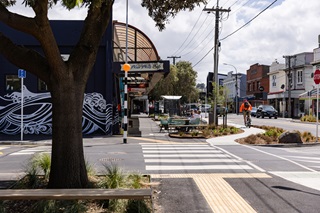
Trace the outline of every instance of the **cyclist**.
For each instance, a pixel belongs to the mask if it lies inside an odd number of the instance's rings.
[[[242,104],[241,103],[240,110],[238,111],[243,112],[244,122],[245,127],[246,125],[247,115],[248,117],[248,118],[251,122],[251,118],[250,113],[252,109],[252,107],[250,103],[245,99]]]

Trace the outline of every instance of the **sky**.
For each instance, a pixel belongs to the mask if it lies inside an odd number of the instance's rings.
[[[219,37],[220,43],[218,72],[224,74],[232,71],[245,74],[252,64],[260,64],[269,65],[276,60],[280,63],[285,63],[283,56],[296,54],[304,52],[311,52],[319,46],[318,37],[320,30],[319,12],[320,0],[277,0],[271,7],[265,9],[276,0],[219,0],[219,7],[230,9],[230,13],[222,13],[219,25]],[[208,4],[197,7],[192,11],[182,11],[175,17],[170,19],[164,31],[159,31],[154,22],[148,15],[147,10],[141,6],[141,0],[128,0],[128,23],[143,31],[153,42],[162,60],[172,60],[167,57],[178,56],[177,61],[188,61],[192,63],[193,68],[198,74],[197,83],[206,83],[208,72],[213,72],[214,67],[213,56],[214,37],[215,19],[215,14],[203,11],[204,7],[211,8],[216,6],[217,0],[209,0]],[[87,13],[86,8],[77,8],[69,11],[56,4],[49,12],[49,19],[70,20],[83,20]],[[126,0],[114,0],[113,19],[122,22],[126,23]],[[27,16],[33,16],[32,10],[21,5],[22,0],[17,0],[17,5],[8,9]]]

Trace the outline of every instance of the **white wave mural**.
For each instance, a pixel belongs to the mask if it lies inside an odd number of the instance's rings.
[[[49,92],[45,93],[31,93],[24,85],[23,90],[24,101],[23,106],[24,110],[23,119],[23,130],[24,134],[52,134],[52,111],[51,96]],[[106,101],[100,93],[90,93],[84,95],[83,112],[83,118],[82,125],[84,134],[91,134],[97,131],[100,131],[106,134],[112,134],[112,129],[113,125],[118,125],[118,112],[115,113],[115,119],[113,119],[113,108],[112,104],[106,104]],[[11,135],[20,134],[21,130],[21,92],[14,92],[3,97],[0,96],[0,133]]]

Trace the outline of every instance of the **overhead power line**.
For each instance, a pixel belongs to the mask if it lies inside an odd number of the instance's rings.
[[[263,10],[260,12],[246,23],[236,30],[230,34],[221,39],[220,40],[220,41],[224,40],[237,32],[253,21],[255,19],[265,11],[271,7],[277,0],[274,1],[268,6]]]
[[[184,49],[180,51],[180,50],[189,38],[191,34],[197,25],[199,21],[201,16],[203,13],[203,12],[202,10],[197,20],[191,30],[186,38],[180,46],[172,55],[177,55],[177,54],[182,52],[186,47],[184,47]],[[197,34],[200,29],[203,25],[204,24],[202,24],[200,28],[198,30],[196,34]],[[208,4],[212,1],[210,0],[206,3]],[[188,46],[189,44],[191,42],[193,38],[191,40],[187,45]],[[204,19],[203,23],[205,22],[205,21]],[[206,18],[207,20],[208,15]]]
[[[274,1],[264,9],[251,19],[246,23],[236,30],[230,34],[221,39],[220,40],[220,41],[224,40],[233,35],[237,32],[243,28],[255,19],[265,11],[271,7],[276,1],[277,3],[277,0]],[[200,63],[214,48],[213,46],[198,62],[193,65],[193,67],[194,67]]]
[[[179,48],[175,51],[173,55],[174,55],[179,52],[179,51],[186,42],[194,29],[198,22],[200,18],[203,13],[201,12],[197,20],[191,30],[186,38]]]

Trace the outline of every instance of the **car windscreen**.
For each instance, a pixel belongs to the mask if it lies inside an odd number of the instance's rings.
[[[276,110],[271,106],[264,106],[264,110],[272,110],[270,111]]]

